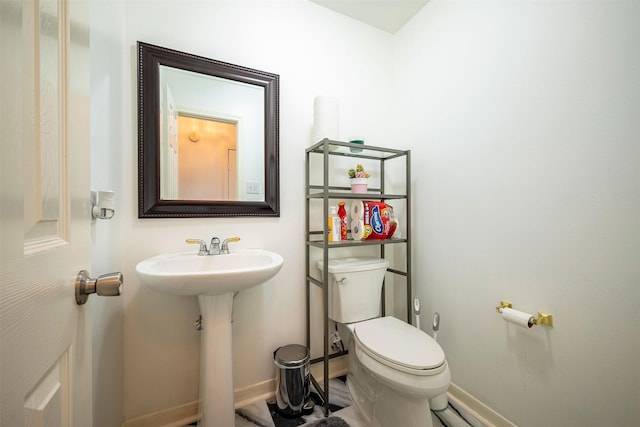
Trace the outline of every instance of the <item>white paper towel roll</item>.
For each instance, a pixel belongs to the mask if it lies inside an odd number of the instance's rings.
[[[325,138],[328,138],[332,140],[339,140],[339,101],[337,98],[324,96],[317,96],[314,100],[314,110],[313,143],[318,142]]]
[[[522,327],[531,328],[534,324],[534,318],[532,314],[512,309],[507,307],[501,309],[501,313],[504,320]]]

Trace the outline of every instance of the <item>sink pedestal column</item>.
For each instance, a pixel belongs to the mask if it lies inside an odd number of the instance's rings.
[[[235,426],[234,392],[232,374],[232,339],[231,316],[233,300],[233,292],[225,294],[213,296],[199,295],[198,300],[202,317],[200,375],[200,397],[202,418],[197,426],[201,427],[224,426]]]

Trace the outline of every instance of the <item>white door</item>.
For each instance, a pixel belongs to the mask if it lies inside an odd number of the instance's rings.
[[[92,426],[90,304],[77,306],[74,295],[74,281],[78,272],[90,266],[89,163],[89,39],[88,2],[59,0],[0,0],[1,60],[1,171],[0,239],[1,243],[0,325],[0,425],[4,427],[39,426],[66,426],[87,427]]]

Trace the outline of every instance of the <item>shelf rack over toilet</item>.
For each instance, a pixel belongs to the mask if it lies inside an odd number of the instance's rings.
[[[334,358],[346,355],[346,350],[331,354],[329,348],[328,287],[329,276],[328,272],[329,250],[337,248],[379,246],[381,259],[385,257],[385,246],[389,244],[404,244],[406,254],[402,268],[391,266],[386,271],[406,278],[406,321],[411,323],[412,319],[411,242],[411,167],[410,150],[401,150],[325,139],[306,149],[305,177],[306,199],[305,205],[306,255],[306,345],[311,350],[310,284],[318,285],[323,291],[323,356],[311,359],[311,364],[323,362],[323,386],[311,374],[311,380],[315,388],[320,392],[325,416],[329,414],[329,361]],[[330,200],[377,200],[384,201],[405,200],[404,218],[400,218],[405,237],[382,240],[350,240],[338,242],[328,242],[327,218]],[[369,188],[367,193],[350,193],[350,187],[329,185],[330,170],[329,166],[330,160],[333,156],[350,157],[356,159],[367,159],[379,162],[379,168],[380,186],[376,188]],[[386,163],[393,159],[404,159],[405,180],[403,193],[385,193]],[[310,218],[310,205],[312,200],[322,200],[323,208],[323,229],[311,229]],[[311,275],[310,256],[311,248],[322,249],[323,268],[322,281]],[[322,185],[311,182],[310,164],[311,156],[321,156],[322,170]],[[386,313],[385,300],[385,285],[382,287],[382,316]]]

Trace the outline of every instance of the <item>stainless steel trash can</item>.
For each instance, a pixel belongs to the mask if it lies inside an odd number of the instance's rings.
[[[291,344],[278,348],[274,353],[274,361],[277,369],[276,376],[276,398],[278,411],[285,416],[297,416],[302,414],[306,404],[309,402],[310,393],[309,374],[309,362],[310,358],[309,351],[304,345]]]

